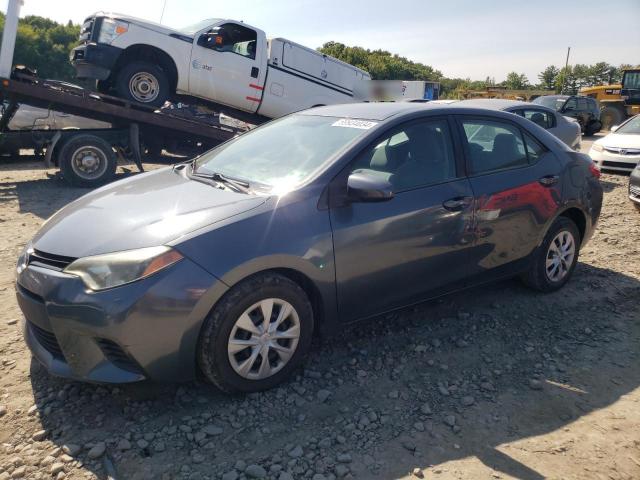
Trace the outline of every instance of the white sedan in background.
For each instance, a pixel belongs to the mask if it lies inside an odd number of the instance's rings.
[[[636,115],[620,125],[611,129],[612,133],[594,142],[589,152],[589,155],[600,169],[630,173],[640,161],[640,115]]]
[[[514,100],[502,99],[467,99],[459,102],[471,108],[483,108],[506,111],[526,118],[547,130],[575,151],[580,151],[581,145],[582,134],[580,125],[575,119],[564,116],[560,113],[550,108],[541,105]]]

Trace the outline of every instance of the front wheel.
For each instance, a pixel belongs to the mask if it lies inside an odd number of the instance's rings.
[[[68,140],[62,147],[58,158],[58,162],[64,179],[73,186],[86,187],[94,187],[102,185],[111,179],[115,173],[117,166],[116,156],[110,144],[103,139],[93,135],[78,135]]]
[[[278,274],[262,274],[248,279],[233,287],[214,308],[205,323],[198,343],[198,361],[202,372],[207,379],[226,392],[253,392],[272,388],[286,379],[302,362],[310,347],[314,321],[312,307],[304,290],[290,279]]]
[[[158,107],[163,105],[170,95],[170,84],[166,73],[159,67],[150,63],[142,61],[136,61],[125,66],[118,72],[116,82],[116,91],[120,97],[142,104],[154,107]]]
[[[577,264],[581,239],[577,226],[572,220],[566,217],[559,217],[551,226],[542,243],[534,254],[529,270],[522,277],[525,284],[537,290],[544,292],[551,292],[562,288],[569,280]]]

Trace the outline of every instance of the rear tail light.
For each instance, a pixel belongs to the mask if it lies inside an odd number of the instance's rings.
[[[589,169],[591,173],[594,177],[599,179],[601,176],[601,172],[597,165],[593,162],[592,161],[589,165]]]

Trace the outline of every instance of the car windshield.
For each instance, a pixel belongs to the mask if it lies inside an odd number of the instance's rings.
[[[194,172],[201,174],[219,173],[229,178],[260,184],[273,193],[284,193],[303,183],[324,166],[329,159],[353,142],[377,123],[370,121],[295,114],[271,122],[255,130],[249,132],[205,154],[196,161]]]
[[[552,109],[558,111],[562,108],[568,97],[557,97],[543,96],[537,98],[532,101],[532,103],[538,104]]]
[[[640,134],[640,115],[637,115],[629,120],[618,128],[615,133],[618,134]]]
[[[179,28],[177,30],[188,35],[192,35],[199,31],[200,31],[220,21],[221,19],[214,18],[208,19],[198,22],[194,24]]]

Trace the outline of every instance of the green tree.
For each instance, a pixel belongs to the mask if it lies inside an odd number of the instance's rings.
[[[49,19],[37,16],[29,16],[19,20],[14,57],[14,65],[22,64],[37,70],[38,74],[41,78],[51,78],[68,81],[76,81],[74,69],[69,62],[69,53],[76,44],[79,35],[80,27],[69,22],[65,26]],[[5,15],[0,12],[0,36],[4,29]]]
[[[546,67],[543,71],[538,74],[538,78],[540,81],[540,88],[550,90],[555,90],[557,78],[560,72],[554,65],[549,65],[551,66]]]
[[[529,85],[528,79],[525,74],[519,74],[516,72],[509,72],[506,79],[502,84],[509,89],[515,90],[519,90],[526,89]]]

